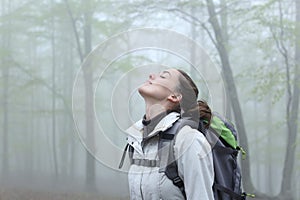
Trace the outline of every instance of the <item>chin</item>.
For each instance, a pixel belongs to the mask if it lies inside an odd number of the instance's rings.
[[[141,93],[143,92],[143,86],[141,86],[138,88],[138,92]]]
[[[138,88],[138,91],[140,95],[144,98],[151,97],[155,96],[155,92],[149,88],[146,87],[148,86],[142,86]]]
[[[149,96],[149,95],[146,90],[142,87],[141,87],[137,89],[139,90],[138,91],[139,93],[142,97]]]

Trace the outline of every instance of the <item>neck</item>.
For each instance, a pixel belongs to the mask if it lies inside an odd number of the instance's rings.
[[[166,106],[165,106],[161,104],[156,103],[146,102],[146,120],[149,120],[153,118],[159,114],[163,112],[166,112],[167,110]]]

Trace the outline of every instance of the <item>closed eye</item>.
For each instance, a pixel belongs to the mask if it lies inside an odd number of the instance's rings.
[[[166,71],[162,71],[160,74],[160,77],[164,79],[168,77],[169,76],[171,76],[170,72]]]

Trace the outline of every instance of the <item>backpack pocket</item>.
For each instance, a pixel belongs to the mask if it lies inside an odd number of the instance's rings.
[[[241,176],[240,167],[239,169],[237,158],[238,150],[233,150],[235,151],[233,155],[232,154],[233,163],[232,161],[233,165],[232,167],[233,169],[233,178],[232,180],[233,186],[232,188],[235,193],[240,194],[242,193],[241,188]]]

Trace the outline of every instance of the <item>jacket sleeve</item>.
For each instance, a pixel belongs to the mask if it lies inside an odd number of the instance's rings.
[[[175,156],[177,160],[178,168],[178,172],[184,183],[187,200],[214,200],[212,187],[214,179],[214,175],[213,162],[211,148],[204,135],[197,130],[192,128],[188,126],[186,126],[181,129],[177,135],[174,148]]]

